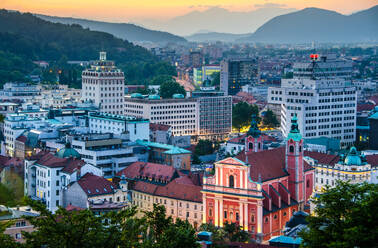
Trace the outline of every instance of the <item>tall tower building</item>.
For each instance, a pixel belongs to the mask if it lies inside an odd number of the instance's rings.
[[[100,52],[100,56],[99,60],[93,62],[90,67],[82,72],[82,100],[92,102],[99,107],[101,112],[116,114],[124,114],[124,73],[116,67],[113,61],[108,61],[106,58],[106,52]]]
[[[245,58],[241,59],[226,59],[221,62],[220,83],[220,89],[225,92],[226,95],[235,95],[241,90],[244,85],[254,82],[256,80],[258,73],[257,63],[255,59],[249,58]]]
[[[336,56],[330,55],[320,56],[312,53],[310,62],[295,63],[293,67],[293,79],[282,79],[281,87],[270,87],[268,91],[268,104],[281,106],[281,130],[284,137],[287,137],[290,131],[290,120],[296,113],[298,120],[298,129],[303,135],[304,139],[316,138],[324,136],[339,139],[342,147],[346,147],[352,145],[355,139],[356,123],[357,93],[356,88],[351,85],[352,63],[351,61],[336,59]]]
[[[292,194],[291,197],[297,201],[300,207],[303,207],[305,198],[304,178],[303,145],[303,140],[301,135],[298,129],[297,118],[295,114],[291,121],[292,125],[286,141],[286,157],[285,168],[289,174],[289,190]]]

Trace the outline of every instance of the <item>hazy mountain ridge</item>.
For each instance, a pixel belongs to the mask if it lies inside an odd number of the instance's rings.
[[[234,42],[237,40],[250,36],[250,34],[234,34],[228,33],[208,32],[200,32],[202,33],[197,33],[189,36],[185,36],[185,37],[188,41],[197,42],[212,42],[216,41],[229,42]]]
[[[195,34],[199,32],[199,30],[212,30],[210,32],[240,34],[251,33],[253,32],[267,21],[276,16],[289,13],[294,11],[297,9],[276,7],[262,7],[252,11],[242,12],[230,11],[226,9],[218,7],[213,7],[203,11],[193,11],[187,14],[173,18],[167,21],[148,20],[140,21],[142,25],[149,28],[162,30],[179,35],[186,36],[189,34]]]
[[[119,38],[127,40],[131,42],[146,42],[161,43],[176,42],[174,43],[183,42],[187,41],[182,37],[165,32],[152,30],[132,24],[128,23],[117,23],[105,22],[90,20],[74,18],[66,17],[60,17],[35,14],[38,17],[51,22],[67,24],[78,24],[85,28],[95,31],[100,31],[109,33]]]
[[[239,41],[248,42],[285,43],[308,43],[313,41],[318,42],[367,42],[378,41],[378,4],[372,8],[355,13],[351,15],[343,15],[334,11],[315,8],[307,8],[296,12],[274,17],[259,28],[252,34],[248,37],[240,39]]]

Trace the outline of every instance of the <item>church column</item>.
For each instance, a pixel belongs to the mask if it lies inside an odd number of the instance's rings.
[[[263,216],[263,204],[261,200],[259,202],[258,200],[257,209],[257,235],[263,236],[263,221],[264,223]]]
[[[244,210],[243,208],[244,212],[244,230],[247,231],[248,231],[248,203],[244,203]]]
[[[224,214],[223,205],[223,200],[222,198],[218,201],[220,201],[219,218],[220,221],[219,224],[220,227],[223,227],[223,221],[224,223],[223,218]]]
[[[219,200],[217,199],[214,200],[215,206],[215,211],[214,215],[215,213],[214,217],[215,216],[214,220],[214,224],[215,226],[219,226],[219,210],[218,208]]]
[[[203,207],[202,216],[203,214],[202,219],[202,223],[205,223],[203,224],[207,223],[207,209],[206,196],[207,195],[203,194]]]
[[[243,226],[244,220],[244,203],[240,201],[239,202],[239,214],[240,212],[239,216],[240,214],[239,221],[239,226],[243,228],[244,230],[244,224]]]

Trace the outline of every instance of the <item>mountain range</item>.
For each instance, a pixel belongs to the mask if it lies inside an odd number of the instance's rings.
[[[213,42],[217,41],[226,42],[234,42],[237,40],[248,37],[251,35],[249,34],[237,34],[227,33],[209,32],[200,32],[189,36],[185,36],[185,37],[188,41],[195,42]]]
[[[218,7],[213,7],[203,11],[192,11],[187,14],[173,18],[167,21],[149,20],[144,20],[139,22],[142,26],[154,29],[162,30],[179,35],[184,36],[197,33],[201,30],[208,30],[212,32],[223,33],[244,34],[253,32],[267,21],[274,17],[292,12],[296,10],[292,8],[284,8],[284,6],[278,5],[273,5],[264,5],[256,10],[243,12],[232,11]]]
[[[358,42],[374,42],[378,41],[378,5],[371,8],[349,15],[343,15],[334,11],[315,8],[308,8],[295,12],[275,17],[270,20],[260,27],[252,34],[247,37],[239,39],[240,42],[254,42],[277,43],[308,43],[312,41],[326,43],[339,42],[343,43]]]
[[[100,31],[110,33],[116,37],[121,38],[127,40],[131,42],[142,42],[163,43],[175,42],[173,43],[187,42],[184,38],[167,32],[151,30],[133,24],[125,23],[114,23],[97,21],[65,17],[47,16],[48,15],[35,14],[35,16],[50,22],[66,24],[78,24],[85,28],[95,31]]]

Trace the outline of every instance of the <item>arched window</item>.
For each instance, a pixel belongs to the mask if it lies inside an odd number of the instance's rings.
[[[231,175],[229,177],[229,187],[234,187],[234,177],[235,176]]]
[[[303,147],[299,146],[299,152],[302,152],[302,148]]]
[[[310,182],[309,178],[306,182],[306,187],[309,188],[310,186]]]
[[[289,148],[289,152],[292,153],[294,152],[294,146],[292,144]]]
[[[249,148],[249,150],[253,150],[253,143],[251,142],[249,142],[249,146],[248,144]]]
[[[261,147],[261,143],[258,143],[258,148],[260,151]]]

